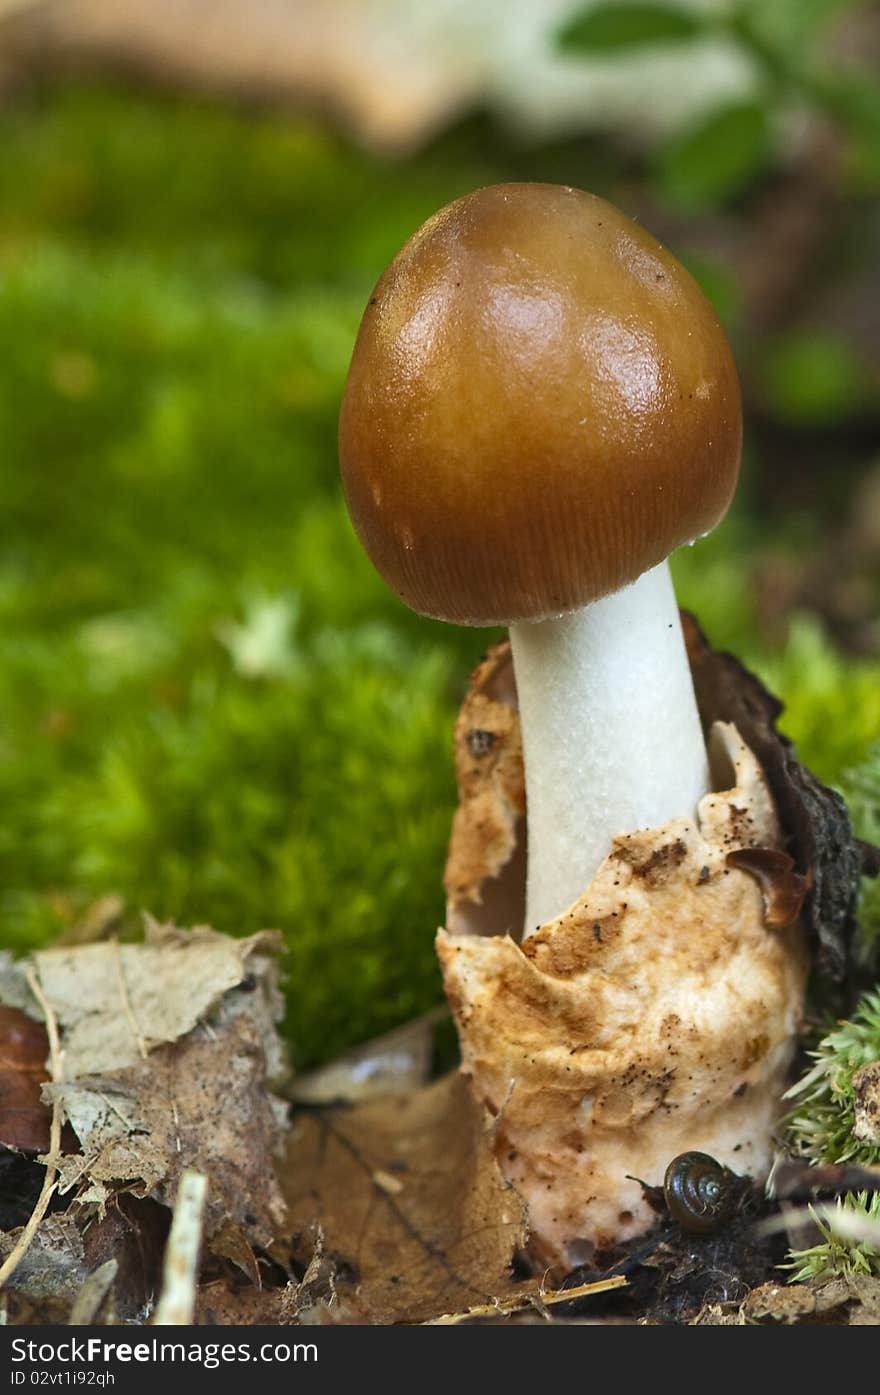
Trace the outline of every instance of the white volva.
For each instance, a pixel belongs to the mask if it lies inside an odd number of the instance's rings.
[[[760,764],[733,725],[717,722],[711,736],[717,772],[728,788],[705,795],[694,818],[682,817],[624,836],[571,907],[519,947],[507,934],[438,932],[437,947],[461,1042],[463,1068],[491,1112],[493,1147],[504,1175],[529,1206],[530,1251],[537,1262],[561,1275],[596,1252],[646,1231],[658,1222],[639,1179],[658,1186],[671,1159],[685,1150],[704,1151],[741,1175],[762,1179],[769,1169],[782,1097],[803,1016],[807,960],[804,931],[797,921],[781,929],[767,926],[762,891],[753,875],[726,862],[733,847],[779,848],[783,840],[774,801]],[[482,826],[491,830],[493,787],[487,770],[482,791],[467,767],[469,798],[482,798]],[[497,741],[510,752],[516,747],[513,728]],[[479,823],[461,824],[459,834],[473,835]]]
[[[675,816],[693,817],[698,802],[709,790],[708,761],[668,563],[662,563],[629,586],[570,615],[534,623],[524,621],[510,627],[523,741],[528,823],[528,873],[525,936],[552,919],[582,894],[611,848],[613,836],[660,825]]]

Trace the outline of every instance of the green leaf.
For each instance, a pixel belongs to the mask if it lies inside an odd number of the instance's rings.
[[[873,78],[862,72],[845,72],[826,75],[816,81],[815,88],[817,98],[825,108],[839,123],[847,138],[847,171],[852,187],[872,192],[880,186],[880,88]]]
[[[864,362],[847,343],[830,333],[792,333],[779,339],[768,348],[762,364],[762,388],[767,404],[776,417],[792,425],[818,427],[828,427],[845,420],[859,409],[864,399],[866,386]]]
[[[742,192],[767,166],[771,154],[769,129],[766,111],[756,103],[735,103],[717,110],[701,123],[678,136],[661,151],[658,159],[657,176],[661,191],[673,202],[686,211],[697,211],[719,205]]]
[[[703,32],[707,26],[703,17],[683,7],[664,4],[636,3],[617,4],[607,3],[591,7],[570,19],[558,33],[558,44],[565,51],[597,55],[614,54],[657,44],[686,41]]]

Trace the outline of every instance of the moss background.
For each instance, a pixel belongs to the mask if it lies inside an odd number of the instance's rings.
[[[0,112],[0,939],[21,950],[73,930],[98,898],[118,894],[129,927],[141,910],[238,933],[280,926],[288,949],[289,1033],[301,1067],[425,1008],[441,996],[431,939],[442,917],[441,873],[453,799],[451,725],[470,668],[492,636],[431,623],[408,614],[377,578],[352,535],[338,490],[335,442],[337,406],[358,319],[377,275],[405,238],[441,203],[480,184],[513,177],[571,181],[637,207],[639,170],[582,141],[549,149],[516,147],[484,121],[469,121],[405,164],[360,153],[309,118],[238,113],[210,104],[81,84],[34,92]],[[713,537],[675,559],[679,593],[718,645],[735,647],[789,703],[784,726],[822,777],[840,783],[880,737],[880,663],[868,644],[857,655],[797,598],[768,622],[768,579],[811,558],[846,512],[875,447],[865,439],[866,371],[844,341],[795,331],[753,348],[730,266],[676,241],[729,325],[746,377],[763,363],[748,443],[746,476],[734,513]],[[860,818],[877,819],[878,788],[861,778]]]

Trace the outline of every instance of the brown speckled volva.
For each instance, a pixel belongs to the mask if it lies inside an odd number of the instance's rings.
[[[413,610],[469,625],[505,623],[569,612],[619,588],[716,524],[727,509],[737,482],[741,442],[741,397],[731,353],[715,313],[690,275],[650,234],[604,200],[575,189],[545,184],[507,184],[479,190],[439,211],[412,237],[382,276],[363,316],[340,415],[340,454],[345,495],[356,530],[379,572]]]

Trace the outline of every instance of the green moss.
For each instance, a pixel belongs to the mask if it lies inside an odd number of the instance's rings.
[[[864,997],[850,1020],[841,1023],[825,1035],[811,1054],[813,1065],[788,1095],[795,1101],[787,1126],[787,1133],[792,1150],[816,1163],[854,1162],[866,1165],[880,1164],[880,1146],[862,1143],[853,1136],[855,1095],[852,1078],[863,1065],[880,1058],[880,992]]]
[[[824,1035],[811,1055],[813,1064],[788,1095],[795,1102],[785,1128],[790,1150],[813,1163],[853,1163],[869,1166],[880,1165],[880,1146],[861,1141],[854,1136],[855,1112],[854,1076],[861,1067],[880,1058],[880,992],[865,996],[850,1020],[841,1023]],[[790,1252],[791,1281],[860,1273],[880,1275],[880,1194],[861,1192],[840,1197],[834,1207],[824,1207],[821,1215],[813,1213],[823,1240],[808,1249]],[[873,1222],[878,1236],[876,1244],[852,1229],[861,1222]]]

